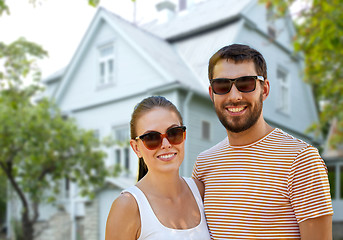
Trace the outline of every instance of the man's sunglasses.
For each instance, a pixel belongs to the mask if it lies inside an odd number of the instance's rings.
[[[162,144],[163,138],[167,138],[170,144],[175,145],[181,144],[184,141],[186,128],[185,126],[177,126],[179,127],[174,127],[167,130],[165,134],[161,134],[160,132],[153,131],[142,135],[135,138],[135,140],[141,139],[143,143],[147,149],[152,150],[159,148]]]
[[[244,77],[234,78],[236,79],[220,78],[212,79],[210,83],[213,91],[214,93],[219,95],[223,95],[230,92],[231,88],[234,83],[236,87],[240,92],[246,93],[254,91],[256,87],[256,80],[264,81],[264,77],[262,76],[242,76]]]

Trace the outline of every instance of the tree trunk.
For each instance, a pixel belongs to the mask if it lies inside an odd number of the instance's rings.
[[[22,219],[21,223],[22,227],[22,232],[23,238],[21,239],[30,240],[34,240],[34,222],[32,221],[30,221],[27,210],[24,210],[22,213]]]

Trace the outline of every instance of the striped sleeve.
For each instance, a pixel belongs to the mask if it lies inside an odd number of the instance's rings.
[[[290,200],[298,223],[302,222],[308,219],[320,217],[326,215],[333,215],[329,184],[327,176],[327,170],[324,162],[320,156],[317,149],[311,146],[309,146],[301,151],[299,155],[295,159],[292,165],[288,180],[288,188]]]
[[[193,179],[197,179],[201,181],[202,181],[200,175],[199,177],[198,166],[198,160],[197,160],[194,165],[193,169],[192,176]]]

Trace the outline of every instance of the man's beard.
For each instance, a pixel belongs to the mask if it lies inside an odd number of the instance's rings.
[[[222,114],[221,110],[222,111],[226,111],[224,106],[228,105],[227,103],[223,104],[219,110],[216,106],[215,108],[217,115],[219,119],[222,124],[228,131],[236,133],[242,132],[248,129],[254,125],[258,120],[262,112],[263,104],[263,94],[261,91],[261,93],[258,100],[253,108],[251,108],[251,103],[245,103],[248,107],[250,112],[250,116],[246,116],[242,119],[243,117],[237,116],[239,117],[232,117]]]

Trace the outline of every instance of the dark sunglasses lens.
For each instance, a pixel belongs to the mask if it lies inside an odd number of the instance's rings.
[[[215,93],[221,95],[228,93],[231,89],[233,82],[227,79],[215,79],[217,80],[213,81],[211,85],[214,92]]]
[[[158,148],[162,141],[161,140],[161,134],[157,132],[151,132],[149,133],[144,135],[141,139],[146,147],[151,150]]]
[[[256,84],[256,79],[253,77],[245,76],[247,77],[242,77],[238,79],[237,79],[235,84],[238,90],[242,92],[250,92],[255,90]]]
[[[184,129],[180,127],[175,127],[177,128],[172,128],[170,129],[166,132],[168,141],[172,144],[175,145],[182,143],[182,142],[184,139]]]

